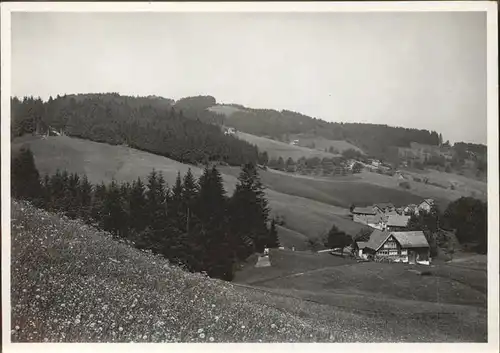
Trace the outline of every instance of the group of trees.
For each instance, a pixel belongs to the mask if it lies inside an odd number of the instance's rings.
[[[221,175],[215,167],[206,167],[200,178],[196,180],[190,170],[182,177],[179,173],[174,186],[168,187],[161,173],[152,170],[145,183],[139,178],[131,183],[91,184],[85,176],[58,171],[41,179],[33,162],[33,155],[29,149],[22,149],[12,160],[12,196],[32,201],[38,206],[52,211],[65,213],[69,217],[82,219],[121,238],[129,240],[137,247],[161,254],[173,262],[184,265],[189,270],[198,272],[205,271],[210,276],[231,281],[237,263],[257,251],[263,251],[264,247],[279,247],[275,221],[269,219],[269,207],[255,166],[249,163],[243,166],[236,189],[231,197],[226,196]]]
[[[462,197],[459,199],[450,203],[443,214],[434,204],[429,212],[421,212],[417,215],[413,214],[410,219],[407,228],[409,230],[419,230],[423,231],[429,243],[431,252],[431,256],[436,256],[438,247],[437,236],[442,229],[454,230],[459,244],[472,244],[477,252],[482,253],[487,253],[487,204],[480,200],[470,197]]]
[[[49,126],[57,130],[63,130],[66,135],[117,145],[125,144],[131,147],[161,155],[186,163],[195,164],[204,164],[209,161],[220,161],[233,165],[241,165],[245,163],[256,163],[258,159],[258,151],[257,147],[232,136],[224,134],[215,122],[219,117],[208,110],[200,111],[191,109],[181,110],[172,106],[172,101],[156,97],[130,97],[113,94],[94,94],[90,95],[76,95],[51,98],[46,102],[31,97],[20,100],[16,97],[11,100],[13,137],[39,130],[44,133]]]
[[[347,140],[377,158],[388,159],[391,146],[407,147],[413,142],[439,146],[439,135],[434,131],[413,129],[383,125],[359,123],[344,123],[328,122],[302,114],[286,110],[280,111],[265,109],[253,109],[245,108],[232,114],[226,118],[228,124],[242,131],[260,136],[269,136],[278,140],[289,134],[311,134],[333,140]]]
[[[295,161],[290,157],[285,160],[281,156],[277,158],[271,158],[268,163],[268,167],[277,170],[291,172],[297,172],[303,174],[337,175],[346,175],[351,172],[354,173],[359,173],[362,169],[362,165],[358,163],[352,169],[348,168],[345,158],[341,157],[334,157],[330,158],[326,157],[323,158],[315,157],[308,158],[302,157]]]

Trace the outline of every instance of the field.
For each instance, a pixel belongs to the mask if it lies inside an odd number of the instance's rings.
[[[304,177],[299,175],[293,175],[288,173],[270,170],[266,171],[260,171],[261,178],[265,186],[282,193],[298,196],[315,200],[328,204],[348,209],[351,204],[362,205],[367,205],[384,202],[391,202],[397,206],[407,205],[411,203],[419,203],[424,200],[421,196],[411,193],[396,186],[389,187],[375,184],[364,178],[357,175],[353,176],[325,178]],[[221,169],[225,174],[237,175],[237,169],[229,167],[225,167]]]
[[[36,166],[42,175],[54,173],[58,169],[65,169],[70,172],[85,173],[92,183],[108,182],[114,179],[118,181],[132,181],[139,177],[143,179],[150,173],[153,168],[162,172],[168,184],[172,186],[179,170],[182,176],[190,167],[195,176],[200,176],[202,172],[200,168],[186,165],[164,157],[122,146],[116,146],[68,137],[62,136],[44,139],[36,138],[26,138],[14,141],[12,146],[13,152],[24,144],[28,144],[34,153]],[[272,211],[272,215],[280,215],[287,221],[286,227],[307,237],[315,237],[328,231],[334,223],[347,232],[355,234],[362,227],[346,218],[348,210],[303,197],[282,193],[271,188],[266,191]],[[238,173],[236,168],[233,175],[223,174],[224,184],[228,194],[232,194],[237,181],[236,177]]]
[[[304,147],[296,146],[286,143],[241,132],[237,132],[235,136],[252,144],[257,146],[262,151],[266,151],[270,158],[278,158],[281,156],[286,161],[290,156],[295,162],[302,157],[309,158],[317,157],[322,158],[331,158],[339,155],[336,154],[328,153],[323,150],[317,150]]]
[[[288,342],[482,342],[486,341],[485,272],[449,267],[442,265],[430,268],[434,276],[424,277],[409,272],[405,266],[371,263],[360,264],[330,255],[280,251],[270,252],[272,267],[253,269],[272,272],[251,273],[251,258],[248,268],[241,270],[242,280],[229,283],[185,272],[168,264],[166,260],[135,249],[77,221],[71,221],[15,201],[12,205],[12,312],[11,335],[13,342]]]

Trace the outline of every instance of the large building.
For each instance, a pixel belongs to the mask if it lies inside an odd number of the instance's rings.
[[[401,262],[413,264],[430,264],[430,248],[423,231],[395,232],[375,230],[372,233],[368,242],[357,242],[358,250],[363,257],[371,257],[375,259],[384,259],[395,262]]]

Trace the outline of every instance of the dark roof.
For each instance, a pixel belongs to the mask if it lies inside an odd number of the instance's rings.
[[[356,242],[356,243],[359,249],[364,249],[366,246],[368,242],[360,241]]]
[[[406,227],[410,219],[410,217],[409,216],[395,215],[389,215],[388,218],[387,222],[387,226],[402,227]]]
[[[388,208],[392,208],[395,206],[391,203],[380,203],[373,205],[376,207],[378,207],[382,209]]]
[[[379,250],[378,249],[384,242],[388,237],[390,233],[386,231],[382,231],[377,229],[371,233],[369,241],[366,243],[365,247],[375,250]]]
[[[393,232],[391,233],[394,237],[400,244],[404,248],[428,247],[429,247],[426,237],[422,231],[411,231],[407,232]]]
[[[372,207],[355,207],[352,212],[352,213],[361,214],[366,214],[375,215],[376,213],[373,209]]]

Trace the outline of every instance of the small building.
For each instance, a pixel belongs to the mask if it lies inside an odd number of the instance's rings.
[[[359,223],[368,224],[368,223],[371,217],[372,219],[377,213],[374,209],[373,207],[356,207],[352,210],[353,220],[353,221]]]
[[[417,206],[418,213],[419,212],[430,212],[432,207],[434,204],[434,200],[432,199],[426,199],[421,203]]]
[[[386,228],[389,231],[401,231],[405,230],[407,226],[410,219],[410,216],[400,215],[395,214],[397,215],[389,215],[387,219]]]
[[[421,264],[430,265],[430,248],[426,238],[422,231],[396,232],[374,230],[370,236],[369,241],[363,246],[362,255],[376,259],[385,259],[394,262],[400,262],[414,264]]]
[[[389,212],[395,210],[395,206],[391,203],[378,203],[373,206],[377,212],[384,213]]]
[[[358,257],[364,258],[363,254],[363,250],[364,250],[368,242],[360,241],[359,241],[355,243],[356,245],[355,250],[357,253]]]
[[[418,206],[414,204],[411,204],[403,208],[403,214],[406,215],[418,214]]]

